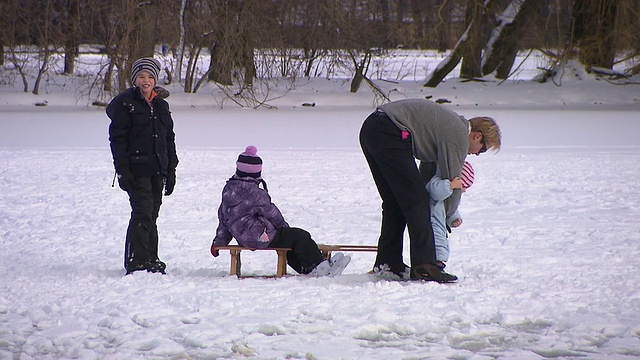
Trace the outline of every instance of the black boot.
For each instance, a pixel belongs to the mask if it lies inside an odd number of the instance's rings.
[[[140,271],[149,269],[146,262],[140,262],[132,261],[125,266],[126,272],[125,276],[126,275],[128,275],[136,271]]]
[[[158,259],[154,259],[156,260],[151,260],[146,264],[146,268],[148,272],[155,273],[160,272],[158,273],[165,274],[166,264]]]
[[[411,269],[411,279],[416,280],[435,281],[441,283],[447,283],[456,282],[458,278],[454,275],[446,273],[441,268],[434,264],[426,263],[415,266]]]
[[[158,259],[142,262],[133,261],[129,263],[126,267],[126,276],[134,272],[146,270],[147,272],[156,273],[166,274],[165,270],[166,268],[166,264]]]

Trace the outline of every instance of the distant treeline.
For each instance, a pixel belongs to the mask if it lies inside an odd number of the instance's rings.
[[[368,81],[368,67],[372,52],[398,48],[434,49],[452,52],[449,61],[428,77],[427,86],[435,86],[461,61],[461,78],[480,78],[488,74],[504,79],[511,74],[516,54],[525,49],[540,49],[557,65],[569,59],[577,59],[588,69],[612,69],[618,59],[634,64],[624,73],[631,75],[639,73],[640,33],[640,0],[99,0],[1,0],[0,5],[0,61],[13,63],[12,69],[20,72],[25,60],[17,51],[26,45],[36,48],[40,54],[38,68],[46,72],[49,55],[62,49],[65,59],[64,73],[73,74],[80,44],[88,43],[100,45],[109,59],[99,77],[106,89],[121,90],[128,86],[127,75],[129,62],[143,56],[151,56],[160,44],[177,59],[175,68],[169,70],[173,79],[183,84],[186,92],[194,92],[203,81],[212,81],[224,86],[238,84],[247,89],[263,76],[258,70],[270,64],[258,64],[257,48],[274,50],[286,65],[288,56],[304,62],[303,76],[312,76],[313,63],[330,52],[353,69],[352,91],[356,91],[362,81]],[[204,71],[199,62],[204,52],[211,57]],[[291,76],[284,67],[281,76]]]

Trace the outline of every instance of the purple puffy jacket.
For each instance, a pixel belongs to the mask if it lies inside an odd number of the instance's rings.
[[[219,223],[214,240],[215,247],[228,245],[233,237],[239,245],[250,248],[267,248],[275,236],[278,229],[285,227],[289,227],[278,208],[273,204],[267,191],[260,187],[261,180],[248,177],[241,178],[235,176],[227,181],[222,193],[222,200],[218,212]]]

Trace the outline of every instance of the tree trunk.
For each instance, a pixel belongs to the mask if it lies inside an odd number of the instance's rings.
[[[364,79],[364,77],[361,72],[356,72],[353,77],[350,86],[350,92],[353,93],[357,93]]]
[[[125,76],[119,75],[118,78],[118,92],[121,92],[127,89],[127,85],[129,81],[129,76]],[[125,69],[125,62],[121,60],[119,60],[116,64],[117,69],[119,74],[123,74],[128,73],[130,72]]]
[[[42,78],[46,72],[47,71],[50,57],[50,51],[49,49],[45,47],[42,52],[42,64],[37,75],[32,93],[35,95],[39,95],[39,90]]]
[[[304,76],[308,78],[310,77],[311,71],[313,67],[313,64],[317,56],[317,49],[309,49],[305,48],[304,51],[305,66],[304,71]]]
[[[237,37],[233,36],[237,23],[239,15],[239,11],[236,4],[232,2],[226,2],[219,8],[216,16],[217,24],[211,51],[211,60],[210,67],[212,70],[208,76],[208,80],[230,87],[233,83],[232,73],[234,64],[234,57],[233,50]]]
[[[437,9],[437,20],[435,33],[437,40],[437,47],[438,51],[443,52],[447,51],[449,49],[449,45],[451,41],[450,35],[451,17],[451,1],[444,0]]]
[[[208,75],[209,80],[228,86],[232,85],[232,79],[231,75],[232,71],[232,58],[228,46],[229,45],[223,42],[225,41],[223,33],[221,32],[216,37],[214,44],[211,49],[211,58],[210,67],[212,70]],[[223,28],[221,31],[225,31]]]
[[[353,53],[350,54],[352,60],[354,64],[355,70],[354,76],[350,85],[350,93],[356,93],[359,89],[363,80],[365,80],[369,65],[371,60],[372,54],[367,50],[364,55],[362,59],[358,61]]]
[[[502,58],[499,65],[495,71],[495,77],[498,79],[507,79],[511,73],[511,70],[515,62],[519,48],[513,47],[509,53],[506,52],[502,54]]]
[[[411,43],[414,44],[419,45],[426,36],[425,32],[424,9],[424,0],[411,0],[411,13],[413,21],[413,25],[415,29],[415,37]],[[402,19],[399,14],[398,22],[400,26],[403,24],[403,18]]]
[[[114,65],[113,61],[110,58],[109,64],[105,73],[104,83],[103,86],[103,90],[108,93],[110,93],[112,89],[112,80]]]
[[[65,38],[65,47],[64,70],[63,69],[64,74],[73,74],[75,70],[75,60],[79,53],[78,46],[78,36],[79,10],[79,5],[77,0],[69,0],[67,7],[67,32]]]
[[[428,78],[424,86],[427,87],[435,87],[442,82],[442,81],[457,65],[460,61],[462,57],[462,49],[465,45],[467,38],[468,33],[470,30],[470,25],[465,32],[460,38],[458,42],[447,58],[440,62],[434,71]]]
[[[379,39],[380,43],[383,47],[389,47],[390,43],[391,34],[393,34],[392,27],[390,19],[390,15],[389,0],[377,0],[378,9],[381,15],[382,23],[382,27],[377,27],[377,31],[376,37]],[[404,0],[398,0],[401,2]]]
[[[196,58],[195,53],[196,51],[194,46],[189,46],[189,52],[188,61],[185,74],[184,83],[184,93],[192,93],[192,86],[194,82],[194,71],[196,64]]]
[[[76,44],[67,43],[65,46],[64,68],[63,73],[65,74],[72,75],[75,71],[75,60],[78,56],[79,50]]]
[[[141,3],[135,11],[136,19],[136,27],[132,34],[133,36],[131,50],[129,57],[129,62],[132,63],[136,60],[143,57],[153,57],[155,48],[156,23],[157,17],[157,5],[153,2],[149,2]]]
[[[17,69],[23,84],[23,92],[28,92],[28,86],[27,76],[22,66],[18,57],[17,56],[13,47],[10,47],[9,50],[11,55],[10,60],[13,65]]]
[[[176,56],[176,65],[174,77],[177,78],[178,83],[182,81],[182,70],[184,53],[185,31],[185,27],[184,20],[186,5],[186,0],[182,0],[181,3],[179,17],[179,26],[180,32],[179,43],[177,47],[177,54],[173,54]]]
[[[243,73],[243,86],[246,88],[253,88],[253,83],[257,73],[254,56],[254,42],[252,38],[251,28],[248,24],[243,26],[242,22],[248,21],[247,17],[251,16],[251,11],[255,10],[250,7],[244,7],[241,11],[243,17],[242,21],[238,27],[239,32],[238,37],[239,42],[236,46],[238,52],[234,54],[234,60]]]
[[[482,56],[482,51],[484,46],[483,35],[483,30],[486,19],[483,0],[467,0],[467,6],[466,21],[469,30],[468,34],[468,38],[461,50],[463,58],[460,73],[460,77],[465,78],[476,78],[482,76],[481,66]]]
[[[573,17],[573,36],[578,45],[579,51],[578,56],[580,61],[588,67],[593,66],[612,69],[615,58],[615,22],[617,11],[617,0],[583,0],[574,2]]]
[[[500,21],[494,29],[487,44],[482,64],[482,74],[486,75],[496,71],[496,77],[499,79],[506,79],[509,74],[516,57],[517,53],[520,49],[520,42],[526,31],[535,22],[540,18],[543,8],[549,5],[548,1],[538,0],[516,0],[511,2],[503,12],[499,18]]]
[[[241,68],[244,69],[244,87],[249,88],[253,87],[253,82],[255,77],[257,73],[255,65],[254,54],[254,50],[247,38],[247,41],[244,41],[242,45],[243,45],[242,54],[240,54],[240,58]]]

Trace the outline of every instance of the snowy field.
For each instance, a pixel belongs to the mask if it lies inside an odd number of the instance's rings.
[[[435,89],[422,88],[420,82],[394,82],[393,99],[430,96],[452,100],[447,106],[465,116],[490,115],[498,121],[503,131],[503,150],[469,158],[476,170],[476,182],[463,196],[460,210],[465,223],[452,233],[448,271],[461,278],[457,284],[386,281],[367,274],[375,260],[372,253],[351,253],[352,262],[340,277],[324,278],[291,275],[283,279],[229,277],[229,254],[214,258],[209,254],[222,187],[234,171],[236,157],[249,143],[257,146],[264,163],[263,173],[272,197],[291,225],[308,229],[318,243],[376,245],[380,222],[380,200],[357,141],[361,122],[375,107],[369,90],[350,95],[345,81],[318,79],[301,86],[273,102],[278,110],[219,108],[208,93],[185,95],[175,88],[169,100],[173,112],[180,161],[175,193],[164,199],[159,220],[160,256],[168,265],[167,275],[139,273],[124,277],[123,263],[124,236],[130,210],[125,192],[111,186],[114,174],[107,138],[108,121],[103,109],[78,104],[73,92],[50,92],[36,96],[0,86],[0,345],[0,359],[604,359],[638,359],[640,349],[640,85],[620,86],[597,80],[565,81],[562,86],[516,82],[464,83],[454,78]],[[243,274],[266,275],[275,273],[275,253],[243,253]],[[316,102],[316,107],[301,107],[302,102]],[[32,106],[46,99],[48,107]]]

